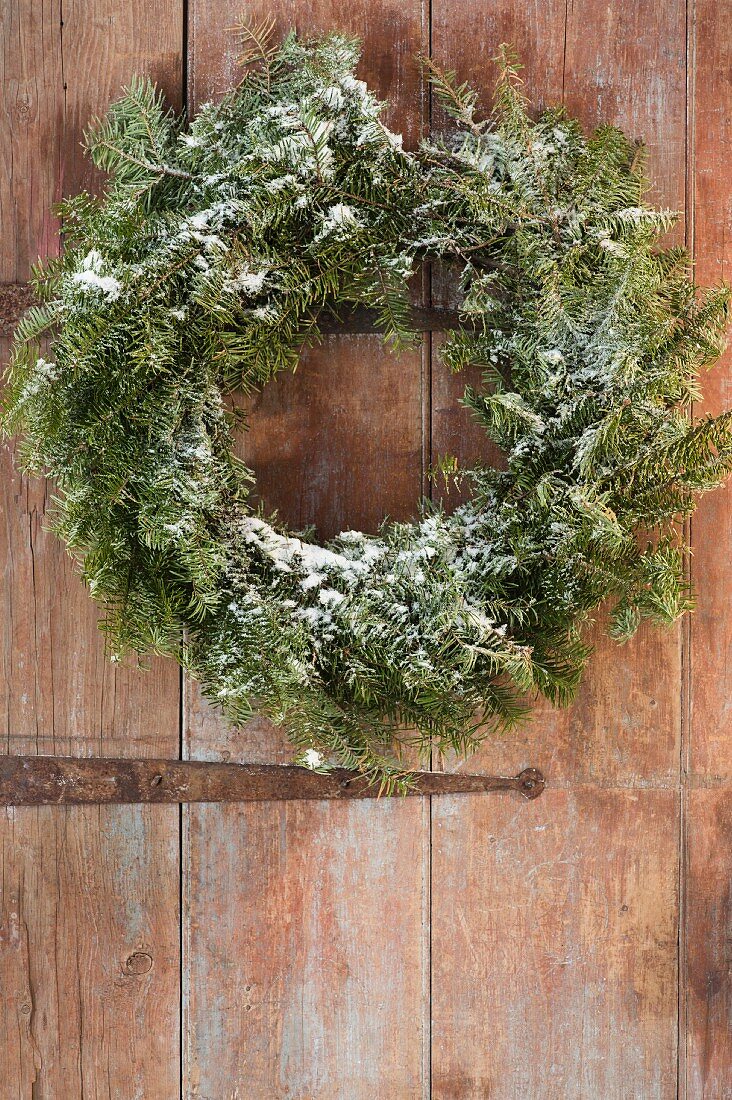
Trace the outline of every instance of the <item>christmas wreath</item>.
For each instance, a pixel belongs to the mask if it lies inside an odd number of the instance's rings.
[[[559,108],[530,118],[511,51],[501,48],[494,110],[480,119],[473,90],[425,62],[437,97],[450,118],[449,133],[409,152],[380,119],[382,105],[354,74],[359,46],[339,34],[306,43],[291,35],[278,47],[253,28],[244,32],[244,79],[219,104],[207,104],[189,126],[169,114],[153,84],[137,78],[85,138],[93,162],[111,176],[102,198],[81,194],[62,203],[64,255],[45,261],[33,275],[40,303],[26,314],[17,331],[4,406],[5,430],[21,432],[25,467],[52,476],[58,485],[54,527],[80,560],[91,595],[103,603],[111,656],[154,651],[178,658],[232,721],[244,722],[254,706],[285,727],[307,764],[326,767],[334,760],[393,786],[402,780],[401,745],[469,751],[481,737],[517,719],[537,691],[561,705],[572,698],[589,651],[582,630],[594,608],[610,600],[610,632],[619,641],[632,635],[643,618],[669,623],[690,606],[678,520],[692,512],[696,495],[720,484],[732,467],[731,416],[691,418],[699,369],[719,357],[728,308],[727,288],[697,292],[684,250],[658,246],[676,215],[646,205],[642,148],[608,125],[589,136]],[[347,530],[323,545],[288,530],[254,501],[254,475],[232,452],[232,390],[262,388],[279,370],[295,368],[303,347],[317,340],[324,316],[359,306],[374,311],[387,342],[398,349],[413,340],[409,280],[425,260],[454,271],[462,323],[448,338],[441,357],[453,372],[473,363],[482,367],[482,386],[465,390],[464,402],[505,456],[505,467],[462,470],[472,496],[451,514],[427,502],[413,523],[386,522],[377,536]],[[52,350],[39,358],[40,339],[51,329]]]

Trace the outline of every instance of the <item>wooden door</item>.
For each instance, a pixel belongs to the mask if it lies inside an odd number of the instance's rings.
[[[0,812],[0,1100],[175,1100],[412,1100],[659,1100],[732,1098],[732,804],[730,565],[732,509],[728,490],[707,498],[693,522],[691,574],[699,595],[697,615],[669,633],[645,632],[623,649],[601,639],[578,703],[561,714],[546,709],[513,736],[486,745],[469,769],[508,773],[538,765],[548,777],[548,790],[533,804],[498,795],[358,803],[5,809]],[[470,79],[489,97],[494,50],[504,39],[517,45],[534,105],[562,102],[588,125],[608,120],[649,141],[656,200],[686,212],[676,235],[693,249],[700,281],[723,279],[731,253],[732,3],[728,0],[585,0],[354,0],[347,5],[325,0],[244,4],[245,17],[274,13],[280,27],[312,34],[335,26],[363,37],[362,76],[392,103],[388,120],[411,144],[441,123],[413,57],[421,50]],[[78,149],[81,131],[134,71],[151,73],[172,103],[192,111],[237,79],[231,25],[242,12],[241,0],[64,0],[63,4],[8,0],[3,4],[0,203],[2,282],[24,282],[31,261],[58,248],[51,202],[95,181]],[[105,664],[92,606],[44,522],[51,490],[17,475],[9,450],[2,455],[3,752],[282,761],[289,756],[281,737],[262,721],[228,729],[172,664],[154,660],[148,670]],[[344,527],[374,527],[384,513],[407,517],[426,486],[425,470],[440,452],[474,455],[481,442],[455,401],[460,388],[440,366],[437,337],[397,359],[372,336],[335,336],[257,399],[245,448],[269,500],[297,524],[316,522],[325,536]],[[729,360],[706,382],[708,408],[732,404]],[[449,288],[426,288],[437,304]]]

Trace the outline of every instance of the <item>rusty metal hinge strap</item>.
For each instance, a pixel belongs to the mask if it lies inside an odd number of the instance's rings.
[[[339,768],[323,774],[300,767],[283,765],[147,759],[0,756],[0,805],[227,802],[281,800],[358,799],[379,797],[379,787],[368,785],[361,775]],[[514,777],[456,773],[416,772],[410,795],[439,795],[515,790],[528,799],[536,798],[544,789],[545,781],[541,771],[529,767]]]

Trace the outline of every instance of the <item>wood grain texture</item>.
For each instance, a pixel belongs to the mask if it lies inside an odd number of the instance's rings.
[[[563,70],[565,0],[529,0],[525,3],[460,0],[456,3],[440,0],[432,3],[431,22],[432,57],[437,64],[457,72],[461,81],[467,79],[480,94],[478,110],[486,114],[491,108],[493,88],[497,72],[493,59],[501,42],[513,44],[520,52],[526,91],[537,108],[561,102]],[[498,449],[487,442],[485,434],[469,411],[459,403],[465,387],[480,383],[480,369],[469,369],[456,376],[447,371],[441,363],[439,350],[444,338],[435,335],[432,342],[433,367],[431,381],[429,462],[432,466],[443,455],[456,455],[464,468],[478,461],[502,465],[502,457]],[[436,269],[430,286],[434,306],[446,308],[457,305],[454,277],[445,278]],[[448,492],[438,480],[432,487],[432,494],[450,510],[462,501],[464,494],[451,487]],[[449,132],[452,124],[438,104],[432,103],[432,129],[434,134]]]
[[[687,796],[686,889],[686,939],[684,996],[687,1022],[685,1072],[678,1095],[685,1100],[729,1100],[732,1095],[732,944],[732,803],[728,786],[721,789],[691,790]]]
[[[647,144],[649,177],[654,181],[648,199],[682,213],[678,224],[668,237],[668,243],[684,243],[686,108],[686,6],[683,0],[673,0],[652,10],[641,0],[624,3],[579,5],[571,2],[568,8],[564,71],[564,102],[569,112],[580,118],[588,128],[609,120]],[[570,721],[590,732],[586,743],[585,773],[601,781],[637,784],[678,784],[681,723],[681,629],[644,628],[628,646],[618,646],[604,636],[601,618],[595,631],[596,654]]]
[[[375,530],[384,515],[405,519],[415,512],[420,495],[422,448],[421,424],[423,376],[421,355],[415,351],[396,356],[385,350],[378,336],[328,336],[318,348],[305,354],[295,374],[282,374],[246,404],[251,417],[250,427],[241,442],[241,450],[257,474],[257,492],[269,508],[275,507],[298,529],[316,521],[320,536],[327,537],[345,529]]]
[[[423,1069],[428,1053],[422,1015],[427,995],[423,934],[425,911],[423,865],[428,806],[421,801],[416,808],[403,802],[344,805],[273,804],[266,807],[201,807],[190,813],[188,839],[190,891],[185,933],[187,996],[184,1095],[198,1098],[336,1098],[397,1097],[407,1100],[428,1095]]]
[[[519,809],[469,796],[470,809],[448,797],[433,814],[433,1079],[432,1100],[670,1100],[676,1096],[677,918],[678,793],[671,791],[623,791],[578,787],[572,791],[548,791],[536,802]]]
[[[107,1100],[111,1096],[125,1100],[170,1100],[178,1094],[177,1022],[179,940],[175,909],[178,840],[168,807],[116,807],[60,808],[44,807],[0,810],[0,1095],[25,1100]]]
[[[483,804],[479,799],[432,801],[433,1096],[438,1100],[489,1097],[493,1099],[675,1098],[677,1078],[677,952],[681,648],[679,632],[642,631],[632,644],[621,648],[603,639],[598,624],[596,650],[576,704],[564,713],[540,706],[532,722],[509,737],[487,743],[468,766],[471,771],[540,766],[550,781],[542,802],[520,814]],[[550,4],[533,7],[434,2],[432,49],[437,60],[472,76],[488,91],[493,75],[484,63],[503,39],[515,44],[525,62],[526,89],[534,105],[562,102],[588,126],[609,120],[650,139],[651,170],[657,182],[656,198],[676,207],[683,205],[685,173],[685,8],[679,0],[653,10],[643,3]],[[453,387],[442,384],[434,367],[432,451],[464,446],[470,458],[479,442],[456,426],[459,413],[446,411]],[[478,27],[490,27],[492,42],[479,42]]]
[[[0,1092],[24,1100],[109,1096],[169,1100],[178,1089],[178,811],[171,806],[142,809],[3,811],[0,817],[1,876],[0,881],[0,995],[4,1025],[0,1030]],[[2,448],[2,661],[3,751],[17,753],[152,755],[178,751],[178,678],[175,668],[155,662],[152,673],[106,664],[93,608],[59,543],[45,531],[51,487],[19,477],[7,448]],[[13,3],[3,5],[0,28],[4,96],[0,108],[0,211],[3,227],[1,278],[25,280],[30,262],[57,249],[57,225],[49,207],[65,193],[96,182],[82,162],[79,140],[92,112],[103,110],[135,68],[160,78],[172,102],[180,102],[181,7],[171,2],[151,9],[141,2],[71,3],[60,5]]]
[[[421,799],[408,804],[259,806],[186,808],[184,899],[184,1096],[200,1100],[239,1097],[371,1100],[373,1096],[416,1098],[428,1095],[428,867],[429,805]],[[281,376],[252,402],[252,426],[240,446],[255,470],[263,498],[296,525],[315,522],[322,537],[353,526],[374,530],[385,514],[408,518],[420,497],[423,449],[422,421],[428,362],[418,353],[392,357],[374,336],[331,337],[303,359],[295,375]],[[373,4],[360,0],[347,8],[328,2],[278,3],[247,5],[246,16],[274,13],[281,31],[293,26],[308,35],[333,28],[360,34],[365,52],[359,73],[392,103],[388,120],[413,147],[424,123],[424,94],[414,56],[427,43],[424,11],[419,0]],[[229,27],[241,12],[239,4],[196,0],[190,6],[190,102],[195,105],[227,88],[237,76]],[[186,749],[193,758],[283,761],[293,755],[281,736],[259,719],[238,732],[224,726],[190,685],[186,686]]]
[[[732,541],[732,500],[729,487],[703,500],[691,523],[693,554],[689,568],[698,599],[698,610],[689,623],[688,718],[684,758],[689,784],[724,784],[718,789],[690,790],[685,799],[685,917],[682,939],[682,980],[681,1003],[686,1036],[679,1095],[685,1100],[728,1100],[732,1095],[732,963],[729,933],[732,921],[732,819],[729,782],[732,775],[732,724],[729,705],[732,694],[732,631],[729,596]],[[696,0],[689,5],[689,51],[691,66],[689,89],[689,186],[692,246],[698,281],[707,284],[730,278],[732,193],[729,180],[729,152],[732,139],[732,35],[729,3],[724,0]],[[718,412],[732,404],[730,352],[704,381],[704,411]]]
[[[732,779],[732,619],[730,615],[730,562],[732,555],[732,493],[729,486],[703,500],[693,519],[691,575],[698,597],[697,611],[690,623],[690,737],[688,766],[692,773]],[[732,256],[732,191],[729,180],[730,149],[732,145],[732,29],[730,4],[724,0],[698,0],[690,6],[690,50],[694,59],[693,78],[690,88],[690,155],[693,168],[690,185],[693,214],[692,242],[697,280],[706,285],[729,279]],[[732,406],[732,355],[729,350],[720,364],[704,379],[704,411],[715,413]]]

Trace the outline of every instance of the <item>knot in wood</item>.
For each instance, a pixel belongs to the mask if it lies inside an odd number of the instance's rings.
[[[125,974],[130,975],[141,975],[149,972],[153,964],[153,960],[151,955],[145,952],[133,952],[126,960],[123,969]]]

